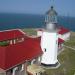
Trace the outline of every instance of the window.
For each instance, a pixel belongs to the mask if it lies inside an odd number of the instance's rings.
[[[50,20],[49,18],[50,22],[52,22],[56,23],[57,21],[57,16],[50,16]]]
[[[14,70],[10,69],[10,72],[13,73],[13,71]]]
[[[45,22],[48,22],[49,21],[49,17],[50,16],[46,15],[45,20]]]
[[[44,50],[46,53],[46,48]]]
[[[23,42],[24,40],[24,38],[19,38],[15,39],[16,43]]]

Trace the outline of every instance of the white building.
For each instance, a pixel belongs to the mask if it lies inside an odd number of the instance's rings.
[[[43,29],[42,28],[37,30],[37,34],[38,38],[40,35],[41,37],[43,33]]]
[[[58,45],[58,32],[57,34],[55,23],[57,23],[57,14],[55,10],[53,9],[53,5],[51,8],[46,14],[45,20],[46,24],[46,29],[47,30],[43,31],[41,38],[41,46],[43,53],[41,61],[41,64],[47,66],[57,66],[58,60],[57,59]]]
[[[63,39],[65,41],[69,40],[70,38],[71,33],[70,32],[68,29],[61,27],[58,32],[59,34],[59,38]]]

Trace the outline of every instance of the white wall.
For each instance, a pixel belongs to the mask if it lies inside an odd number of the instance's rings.
[[[41,39],[41,47],[43,52],[44,52],[42,56],[41,63],[49,65],[48,64],[50,65],[51,64],[56,64],[58,62],[57,58],[58,44],[58,36],[56,32],[43,32]],[[45,51],[46,48],[46,53]]]
[[[70,39],[70,32],[64,34],[63,35],[59,34],[58,37],[64,40],[65,40],[65,41]]]
[[[48,30],[53,30],[55,28],[55,24],[49,23],[46,25]]]
[[[37,31],[37,36],[42,36],[43,32],[44,31]]]

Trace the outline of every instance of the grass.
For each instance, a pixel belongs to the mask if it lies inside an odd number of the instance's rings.
[[[64,44],[75,48],[75,32],[71,32],[71,35],[70,40],[66,41]]]
[[[0,46],[8,46],[9,44],[9,43],[5,41],[1,41],[0,44]]]
[[[58,59],[61,65],[59,68],[55,69],[46,69],[47,74],[50,75],[75,75],[75,51],[73,50],[72,50],[65,48],[65,50],[61,53],[60,54],[58,57]],[[64,43],[64,44],[74,47],[75,45],[75,32],[71,32],[71,39],[68,41]],[[23,31],[30,35],[36,35],[36,31],[33,29],[23,29]]]
[[[22,29],[22,30],[29,35],[37,35],[37,33],[35,29],[31,28],[26,28]]]
[[[72,39],[64,43],[66,45],[71,47],[75,47],[75,39]]]
[[[65,49],[58,57],[58,59],[61,65],[58,69],[46,69],[47,74],[50,75],[74,75],[75,71],[75,51],[67,49]]]

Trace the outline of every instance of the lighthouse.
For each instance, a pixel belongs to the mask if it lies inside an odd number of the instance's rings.
[[[52,5],[50,9],[50,10],[46,12],[46,14],[45,18],[46,28],[43,32],[41,38],[41,46],[43,53],[41,60],[41,64],[45,66],[56,66],[58,62],[57,58],[58,44],[58,35],[56,29],[57,17],[57,13],[54,9]]]

